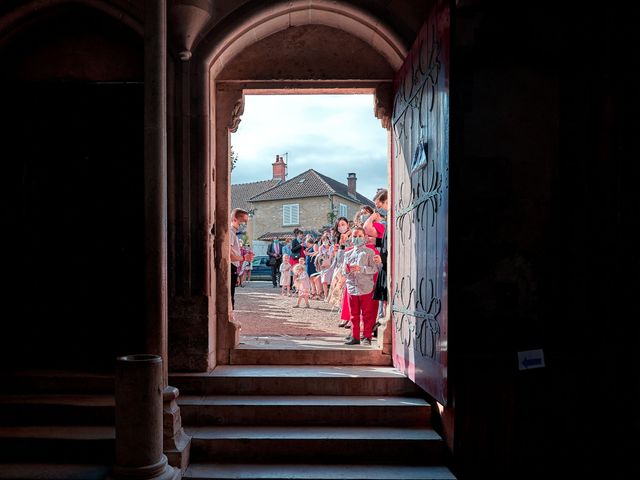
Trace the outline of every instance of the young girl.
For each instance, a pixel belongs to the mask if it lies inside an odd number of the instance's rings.
[[[363,227],[355,227],[352,231],[352,238],[353,248],[345,253],[342,271],[346,278],[346,285],[352,332],[351,336],[345,343],[350,346],[360,344],[360,325],[362,321],[364,338],[362,343],[371,346],[372,332],[376,319],[378,308],[378,301],[373,299],[374,277],[378,270],[375,260],[375,252],[366,246],[366,237]]]
[[[319,280],[319,274],[316,269],[315,264],[315,258],[318,251],[318,247],[314,239],[311,235],[307,235],[305,242],[306,247],[305,252],[306,271],[310,280],[310,298],[313,299],[319,298],[321,287]]]
[[[295,308],[299,308],[302,299],[305,299],[305,307],[309,309],[309,297],[311,286],[309,277],[306,271],[304,258],[300,258],[299,263],[293,267],[294,277],[294,282],[298,295],[297,304],[292,307]]]
[[[337,281],[333,286],[340,289],[341,301],[339,305],[340,309],[340,322],[338,327],[350,328],[350,316],[346,286],[344,284],[345,279],[343,275],[340,275],[344,259],[344,254],[347,249],[351,249],[351,233],[349,220],[344,217],[339,217],[334,228],[336,237],[334,242],[339,246],[334,257],[334,277]],[[339,295],[335,291],[332,295]]]
[[[283,254],[282,261],[279,269],[280,273],[280,277],[281,295],[285,295],[290,296],[291,274],[291,266],[289,262],[289,254]]]
[[[248,283],[251,279],[251,275],[253,267],[252,268],[252,263],[255,255],[249,244],[247,244],[246,249],[247,250],[243,264],[244,270],[244,281]]]
[[[331,247],[329,234],[326,233],[322,236],[320,245],[314,261],[316,269],[320,273],[319,278],[319,282],[321,286],[321,289],[319,293],[325,301],[328,299],[328,293],[333,274],[332,262],[334,254],[334,249],[332,245]]]
[[[336,243],[333,247],[334,251],[331,268],[332,272],[331,277],[331,281],[326,301],[332,306],[332,312],[334,307],[342,308],[343,301],[346,297],[345,278],[342,274],[341,268],[343,263],[345,250],[340,248]],[[340,327],[344,327],[348,324],[349,318],[345,316],[345,320],[338,325]]]

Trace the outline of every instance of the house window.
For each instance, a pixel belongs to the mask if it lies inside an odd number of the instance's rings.
[[[348,218],[347,214],[348,212],[348,208],[346,204],[342,204],[342,202],[339,206],[339,216],[342,217]]]
[[[283,205],[283,225],[299,225],[299,204],[289,204],[287,205]]]

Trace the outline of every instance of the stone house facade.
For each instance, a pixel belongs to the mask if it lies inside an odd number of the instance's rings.
[[[330,219],[335,215],[336,208],[342,208],[347,213],[346,217],[350,219],[361,204],[343,198],[335,199],[328,197],[310,197],[308,198],[294,198],[260,202],[256,205],[254,216],[253,233],[256,239],[267,240],[272,239],[274,234],[281,233],[287,233],[295,228],[299,228],[305,231],[309,230],[318,231],[332,223]]]
[[[295,228],[314,233],[319,233],[332,225],[338,217],[343,216],[351,220],[362,204],[373,205],[372,201],[355,192],[356,173],[349,173],[349,186],[321,174],[313,169],[309,170],[254,197],[250,200],[253,212],[253,241],[270,241],[274,238],[284,239],[292,236]]]
[[[253,246],[257,254],[261,254],[267,243],[276,238],[284,239],[292,237],[294,228],[315,234],[332,225],[338,217],[343,216],[351,220],[362,204],[373,205],[372,201],[357,193],[356,188],[357,177],[355,173],[348,173],[347,184],[341,183],[314,170],[310,169],[286,181],[286,164],[281,156],[276,156],[276,160],[273,164],[273,176],[271,180],[232,185],[232,208],[243,208],[251,213],[245,234]]]

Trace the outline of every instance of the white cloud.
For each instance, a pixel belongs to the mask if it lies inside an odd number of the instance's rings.
[[[321,173],[345,184],[348,172],[355,172],[357,176],[357,191],[370,199],[379,187],[387,187],[387,133],[374,114],[374,101],[372,95],[246,95],[245,108],[237,132],[231,135],[231,145],[239,160],[232,174],[232,183],[243,183],[270,179],[276,155],[288,154],[288,179],[311,168]]]

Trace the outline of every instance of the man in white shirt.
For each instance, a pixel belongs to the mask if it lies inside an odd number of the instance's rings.
[[[231,282],[230,286],[231,290],[232,309],[235,307],[235,290],[238,278],[238,270],[242,261],[244,260],[241,251],[240,243],[237,234],[241,226],[242,225],[247,223],[248,219],[248,211],[236,207],[231,214],[230,237],[230,253],[231,275]]]

